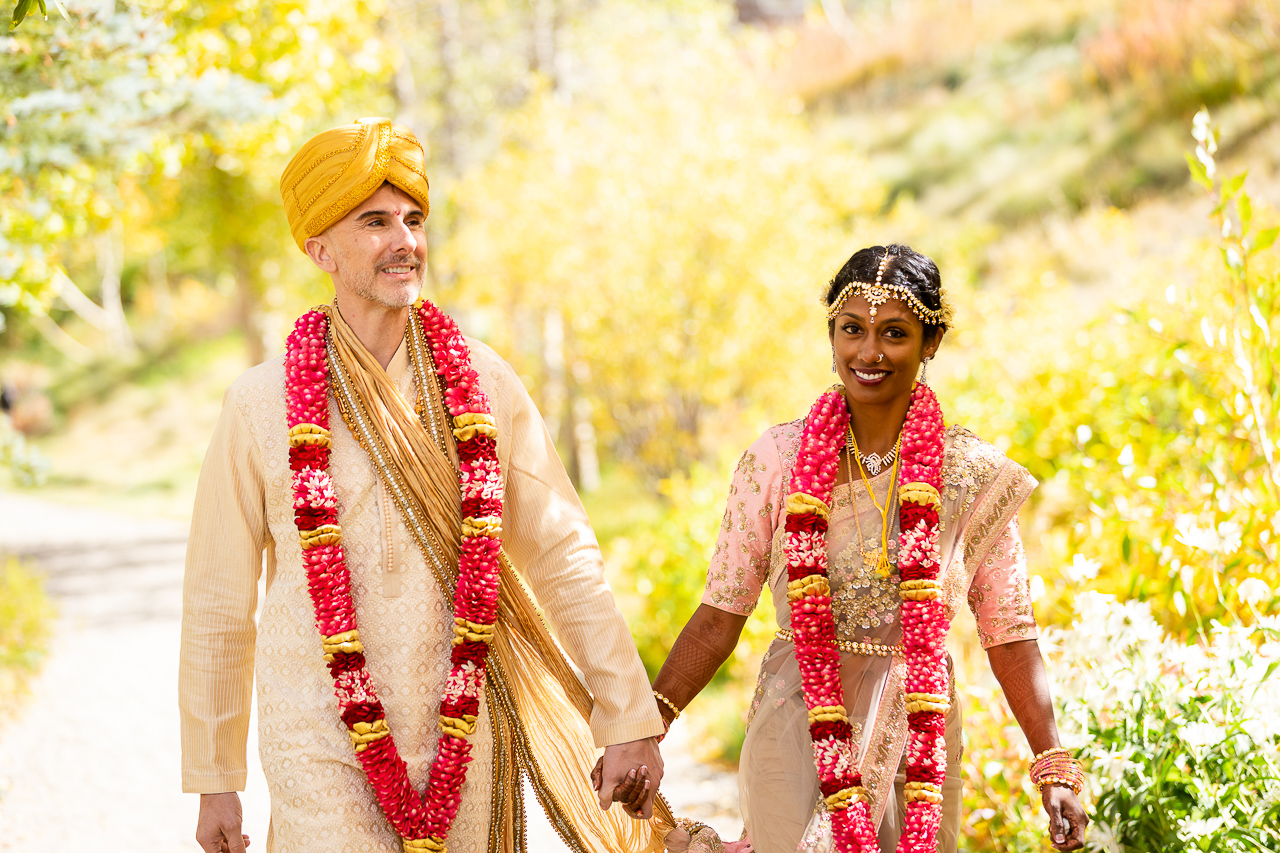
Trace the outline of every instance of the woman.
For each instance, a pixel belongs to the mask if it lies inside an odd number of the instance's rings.
[[[1037,759],[1031,774],[1041,791],[1053,847],[1066,851],[1082,847],[1088,818],[1076,796],[1083,778],[1078,765],[1060,746],[1039,646],[1015,512],[1036,485],[1028,472],[962,427],[943,428],[941,411],[924,381],[925,366],[938,350],[949,320],[935,263],[906,246],[864,248],[852,256],[825,290],[829,335],[839,384],[819,398],[806,418],[771,428],[750,447],[738,465],[701,605],[680,634],[653,687],[667,725],[694,699],[735,647],[748,615],[767,583],[776,606],[779,630],[762,663],[738,773],[746,837],[759,853],[834,849],[894,849],[955,851],[960,827],[960,712],[944,644],[947,624],[966,596],[994,672]]]

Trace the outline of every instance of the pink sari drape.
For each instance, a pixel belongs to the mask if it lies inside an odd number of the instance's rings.
[[[1028,589],[1026,565],[1016,525],[1016,511],[1036,485],[1032,477],[992,446],[961,428],[948,429],[943,476],[941,526],[942,581],[948,614],[953,618],[966,598],[975,615],[983,648],[1037,636]],[[748,833],[758,851],[825,850],[831,841],[825,813],[818,805],[818,789],[793,643],[776,638],[762,661],[739,769],[740,805]],[[798,421],[771,428],[747,450],[736,471],[702,602],[737,614],[750,612],[766,584],[770,585],[780,630],[790,626],[782,536],[786,488],[803,424]],[[896,570],[884,579],[874,575],[875,554],[881,546],[882,518],[861,481],[835,488],[828,541],[833,607],[840,640],[893,646],[901,642]],[[846,707],[860,744],[859,765],[873,802],[873,819],[879,823],[881,849],[893,849],[900,833],[902,805],[899,772],[908,728],[902,685],[906,666],[901,656],[843,652],[841,668]],[[954,697],[948,724],[949,766],[939,850],[956,850],[960,815],[960,713]],[[868,482],[881,506],[889,496],[892,474],[887,470]],[[896,552],[898,527],[891,509],[890,556]]]

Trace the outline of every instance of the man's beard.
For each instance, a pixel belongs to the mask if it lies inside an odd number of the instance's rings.
[[[393,261],[378,263],[373,271],[362,271],[360,275],[353,276],[349,281],[352,292],[357,296],[365,300],[393,310],[405,308],[414,304],[424,284],[424,266],[415,258],[398,263]],[[380,270],[389,266],[413,266],[417,284],[412,293],[405,293],[399,289],[390,293],[382,291],[376,286],[376,278]]]

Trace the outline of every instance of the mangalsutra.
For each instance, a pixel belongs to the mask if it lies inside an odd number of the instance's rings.
[[[881,546],[875,568],[876,573],[881,577],[888,577],[892,570],[888,549],[889,511],[892,505],[896,486],[896,463],[894,481],[891,485],[884,505],[880,504],[870,486],[866,473],[870,468],[870,459],[864,460],[859,452],[851,424],[846,427],[846,443],[850,460],[850,469],[857,462],[863,484],[881,516]],[[878,465],[871,472],[873,476],[886,464],[891,460],[896,462],[901,442],[901,432],[894,447],[886,457],[875,456]],[[864,547],[863,552],[864,565],[869,555]],[[861,528],[859,523],[859,535],[861,538]],[[849,477],[852,481],[852,469]]]

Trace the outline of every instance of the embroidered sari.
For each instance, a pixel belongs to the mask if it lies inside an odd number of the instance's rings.
[[[750,711],[739,770],[740,804],[748,835],[760,853],[797,850],[824,851],[831,848],[829,820],[821,804],[790,624],[783,539],[786,488],[804,424],[798,421],[770,428],[739,461],[702,602],[738,615],[751,612],[766,584],[770,587],[780,633],[765,654]],[[896,558],[898,532],[897,513],[890,507],[888,545],[894,568],[886,578],[874,572],[881,548],[882,517],[859,479],[835,488],[828,538],[829,575],[838,640],[842,641],[841,671],[846,707],[860,749],[859,766],[872,800],[872,819],[879,827],[881,849],[894,849],[901,831],[903,807],[901,773],[907,730]],[[1036,484],[1027,471],[965,429],[952,427],[947,430],[940,518],[941,582],[948,616],[953,618],[966,597],[976,619],[982,647],[1037,637],[1016,513]],[[960,712],[952,680],[952,709],[947,723],[948,767],[939,850],[956,850],[960,818]],[[893,474],[888,468],[867,483],[882,507],[890,496]]]

